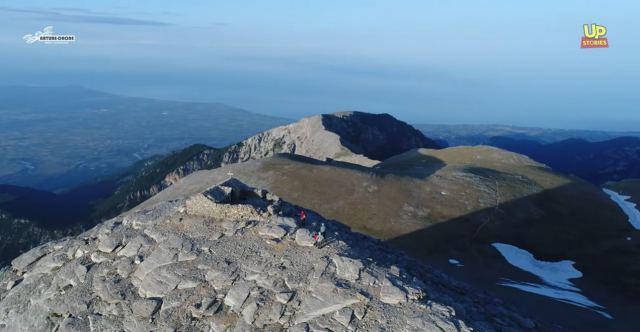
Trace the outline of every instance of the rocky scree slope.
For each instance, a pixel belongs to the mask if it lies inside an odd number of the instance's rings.
[[[96,331],[113,330],[136,331],[162,330],[173,331],[250,331],[255,330],[324,331],[506,331],[534,329],[535,323],[510,310],[498,301],[482,295],[426,266],[387,248],[380,242],[359,234],[352,233],[344,226],[309,211],[309,226],[323,222],[327,225],[327,240],[322,248],[314,247],[309,228],[297,228],[295,219],[286,217],[299,209],[265,191],[249,188],[233,178],[189,197],[162,202],[148,209],[118,216],[76,237],[48,243],[32,250],[15,259],[10,267],[0,273],[0,331]]]
[[[387,114],[372,114],[360,112],[343,112],[312,116],[291,124],[271,129],[224,148],[212,148],[201,145],[194,145],[184,150],[173,153],[164,158],[149,165],[132,176],[116,192],[113,197],[105,201],[100,209],[104,214],[110,217],[127,210],[175,183],[182,178],[198,170],[211,169],[225,165],[259,159],[282,153],[299,155],[323,161],[330,159],[370,167],[389,157],[417,148],[439,148],[436,143],[411,126]]]

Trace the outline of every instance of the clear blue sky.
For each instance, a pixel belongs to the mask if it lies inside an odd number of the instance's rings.
[[[118,93],[172,99],[222,102],[258,112],[294,118],[315,113],[349,110],[390,113],[411,123],[498,123],[548,127],[623,130],[640,130],[640,26],[638,1],[447,1],[377,1],[373,0],[261,1],[120,1],[0,1],[1,84],[57,85],[76,84]],[[607,25],[611,49],[582,50],[578,47],[584,22]],[[21,37],[51,24],[58,34],[76,34],[79,40],[73,45],[27,45]]]

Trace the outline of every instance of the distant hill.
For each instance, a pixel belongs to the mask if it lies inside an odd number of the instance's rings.
[[[633,136],[640,137],[640,132],[616,132],[585,130],[570,130],[500,125],[454,125],[432,124],[417,124],[413,126],[430,137],[432,137],[442,143],[446,142],[447,146],[474,145],[488,145],[493,137],[504,137],[523,140],[530,140],[542,143],[551,143],[569,139],[581,139],[592,142],[609,140],[615,138],[625,136]]]
[[[526,155],[535,160],[551,167],[556,171],[577,176],[597,184],[602,184],[609,181],[619,181],[624,179],[640,177],[640,137],[622,137],[604,141],[594,142],[578,139],[571,139],[553,143],[541,143],[529,140],[520,140],[503,137],[494,137],[486,144]]]
[[[120,172],[134,162],[198,143],[221,147],[237,142],[254,134],[287,122],[287,120],[249,112],[223,104],[180,102],[121,96],[101,92],[74,86],[50,87],[0,86],[0,149],[2,153],[0,160],[0,183],[31,187],[51,191],[58,191],[66,189]]]

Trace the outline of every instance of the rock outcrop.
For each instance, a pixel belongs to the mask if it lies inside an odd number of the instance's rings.
[[[323,161],[329,159],[367,166],[372,166],[389,157],[417,148],[437,148],[437,144],[409,125],[386,114],[372,114],[360,112],[343,112],[309,117],[292,124],[275,128],[249,138],[236,145],[231,146],[223,159],[223,164],[240,162],[267,157],[280,153],[288,153],[300,155]]]
[[[346,227],[307,210],[306,228],[300,228],[291,216],[300,209],[263,190],[252,189],[232,179],[189,197],[167,200],[149,208],[118,216],[76,237],[48,243],[32,250],[15,259],[10,267],[0,272],[0,331],[151,331],[252,331],[256,330],[323,331],[492,331],[523,330],[528,328],[517,322],[527,321],[498,302],[473,291],[424,265],[388,248],[380,242],[352,232]],[[319,245],[308,246],[305,234],[317,229],[320,222],[326,225],[326,239]]]

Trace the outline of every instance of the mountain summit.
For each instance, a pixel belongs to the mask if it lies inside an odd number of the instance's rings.
[[[411,126],[387,114],[374,114],[359,112],[342,112],[340,113],[326,114],[309,117],[292,124],[278,127],[256,135],[230,147],[223,159],[223,164],[233,163],[253,159],[258,159],[280,153],[288,153],[300,155],[320,160],[332,159],[367,166],[372,166],[389,157],[417,148],[438,148],[436,143]]]
[[[195,145],[150,163],[140,170],[122,176],[118,183],[122,183],[113,197],[102,203],[99,208],[102,215],[113,216],[138,204],[177,182],[182,178],[198,170],[218,168],[225,165],[261,159],[283,153],[303,156],[321,161],[334,160],[362,166],[371,167],[392,156],[418,148],[439,148],[436,143],[411,126],[387,114],[374,114],[359,112],[343,112],[311,116],[291,124],[274,128],[248,138],[238,143],[222,148],[213,148],[202,145]]]
[[[308,210],[305,224],[292,218],[300,209],[263,190],[252,189],[233,178],[187,198],[177,198],[156,205],[152,208],[119,216],[76,237],[42,245],[13,260],[10,269],[0,273],[0,331],[149,331],[153,330],[206,331],[391,331],[508,331],[533,329],[536,323],[505,307],[500,302],[472,290],[366,236],[353,233],[339,223],[327,220]],[[311,233],[326,224],[326,240],[315,246]]]

